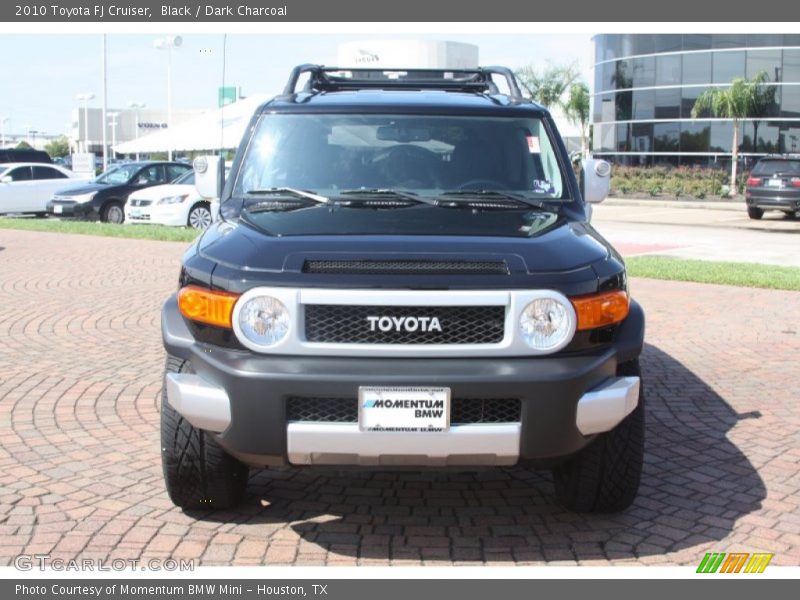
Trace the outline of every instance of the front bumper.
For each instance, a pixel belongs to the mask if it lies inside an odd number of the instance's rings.
[[[60,200],[50,200],[47,204],[47,212],[54,216],[86,218],[93,216],[98,216],[91,202],[79,203],[74,201]]]
[[[546,463],[572,455],[588,444],[594,434],[611,429],[636,407],[640,383],[637,377],[616,377],[617,364],[637,358],[643,343],[644,317],[640,306],[633,301],[628,318],[619,327],[614,344],[594,353],[546,357],[424,358],[353,358],[261,355],[196,343],[180,315],[174,297],[166,303],[161,320],[166,351],[191,362],[193,374],[167,374],[167,392],[170,404],[195,426],[215,433],[218,442],[233,455],[254,465],[319,464],[378,466],[463,466],[508,465],[521,461]],[[357,423],[288,422],[287,404],[290,397],[357,398],[359,386],[448,386],[454,398],[518,398],[521,408],[518,423],[457,424],[439,433],[361,432]]]
[[[158,224],[168,226],[187,226],[187,217],[185,208],[180,205],[173,205],[161,206],[153,204],[143,207],[137,207],[126,205],[125,211],[126,217],[125,222],[133,224],[138,223]]]

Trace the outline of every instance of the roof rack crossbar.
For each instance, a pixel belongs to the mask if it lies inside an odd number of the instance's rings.
[[[302,76],[307,73],[310,77],[304,87],[305,92],[322,91],[334,91],[368,89],[431,89],[496,94],[500,93],[492,76],[496,75],[505,79],[509,91],[508,96],[520,98],[522,94],[512,71],[505,67],[486,67],[474,69],[417,69],[345,68],[308,64],[303,64],[294,68],[284,89],[284,95],[291,95],[297,93],[297,86]],[[351,73],[355,76],[345,76],[340,73]],[[394,78],[386,76],[393,73],[398,74]]]

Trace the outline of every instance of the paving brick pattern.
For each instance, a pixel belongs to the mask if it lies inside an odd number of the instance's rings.
[[[163,488],[158,441],[160,380],[164,357],[159,334],[159,306],[175,286],[182,244],[7,231],[0,231],[0,565],[9,564],[18,553],[49,553],[55,558],[193,558],[197,564],[405,565],[492,564],[697,564],[706,551],[768,551],[776,554],[772,564],[800,564],[800,368],[800,294],[705,285],[634,280],[631,288],[648,312],[647,345],[643,359],[647,393],[647,455],[641,492],[634,506],[622,515],[588,516],[567,512],[556,506],[548,473],[514,468],[472,474],[356,473],[290,469],[253,472],[245,506],[230,512],[185,514],[171,505]]]

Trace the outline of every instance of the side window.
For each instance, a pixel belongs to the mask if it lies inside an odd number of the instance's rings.
[[[38,166],[33,166],[33,179],[39,180],[42,179],[59,179],[66,178],[66,175],[56,169],[50,167]]]
[[[32,179],[31,168],[26,166],[27,167],[19,167],[12,170],[6,176],[10,176],[14,182],[21,181],[28,181]]]
[[[169,165],[166,167],[167,171],[167,181],[171,182],[180,177],[186,174],[189,169],[190,168],[178,165]]]
[[[151,184],[163,182],[163,170],[157,165],[155,165],[141,170],[136,178],[135,183],[140,184]]]

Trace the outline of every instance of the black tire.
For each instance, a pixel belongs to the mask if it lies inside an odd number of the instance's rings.
[[[764,210],[757,207],[753,207],[747,206],[747,212],[750,219],[760,220],[763,216]]]
[[[34,214],[35,218],[43,219],[48,217],[48,213],[46,212],[37,212],[35,213]]]
[[[784,213],[784,219],[790,220],[794,219],[796,215],[795,211],[783,211]]]
[[[597,435],[595,440],[574,457],[553,469],[556,498],[564,507],[577,512],[605,513],[622,511],[631,505],[638,491],[643,463],[645,422],[644,413],[645,395],[641,385],[638,406],[613,430]],[[641,376],[638,359],[618,366],[617,372],[618,376]]]
[[[248,477],[248,467],[225,452],[210,434],[194,427],[168,404],[166,383],[162,389],[161,414],[161,451],[163,472],[168,494],[174,504],[184,509],[224,509],[236,506],[243,500]],[[165,373],[191,372],[189,363],[173,356],[167,356]]]
[[[122,204],[116,201],[111,201],[104,206],[102,211],[101,218],[103,222],[118,224],[124,223],[124,210]]]
[[[207,229],[211,224],[213,220],[210,204],[206,202],[201,202],[193,206],[189,212],[187,219],[187,226],[194,229],[201,230]]]

